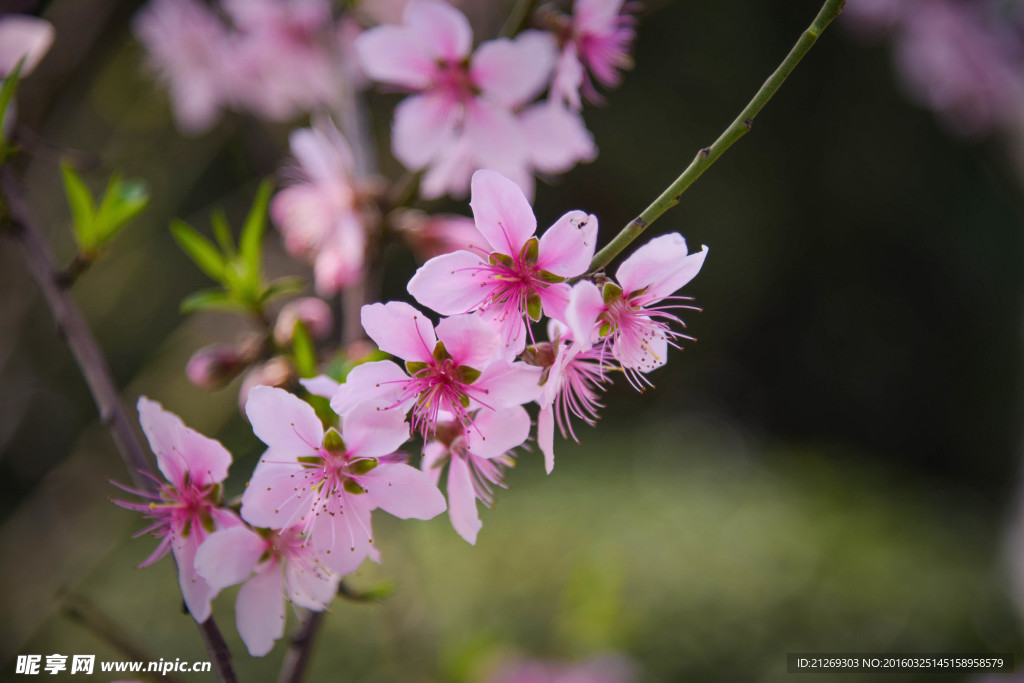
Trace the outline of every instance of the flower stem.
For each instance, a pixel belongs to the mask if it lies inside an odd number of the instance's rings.
[[[626,226],[603,248],[596,254],[587,271],[591,274],[604,267],[617,256],[651,224],[677,203],[684,192],[730,147],[751,129],[753,120],[815,43],[822,32],[842,11],[846,0],[826,0],[813,22],[803,33],[783,61],[769,77],[742,111],[711,146],[699,150],[695,158],[675,181],[637,217]]]
[[[306,611],[306,620],[302,625],[292,636],[278,678],[278,683],[300,683],[303,679],[311,656],[312,646],[318,633],[325,613],[317,611]]]
[[[153,480],[145,474],[152,472],[145,452],[123,407],[107,362],[84,318],[65,287],[61,285],[61,278],[48,247],[28,208],[22,185],[9,164],[0,167],[0,197],[3,201],[0,212],[12,235],[20,244],[33,275],[42,290],[60,332],[67,342],[84,377],[99,411],[101,420],[109,431],[136,487],[144,491],[155,491]],[[237,678],[232,668],[230,652],[214,620],[211,616],[206,622],[197,625],[211,658],[220,683],[237,683]]]

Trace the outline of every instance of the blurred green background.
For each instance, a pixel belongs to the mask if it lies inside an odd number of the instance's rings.
[[[380,605],[336,601],[314,657],[310,680],[476,681],[505,656],[577,660],[607,653],[625,654],[645,681],[785,681],[787,652],[1017,652],[1021,660],[1021,624],[1013,587],[1022,582],[1024,545],[1018,542],[1024,236],[1021,180],[999,140],[969,143],[948,137],[930,113],[905,103],[884,46],[864,47],[837,26],[830,29],[754,124],[753,131],[723,157],[650,232],[681,231],[693,247],[708,244],[711,256],[689,290],[704,310],[687,318],[694,342],[651,376],[657,388],[639,396],[621,381],[610,391],[597,430],[579,429],[582,445],[558,442],[558,467],[546,477],[538,453],[523,454],[473,548],[459,539],[444,516],[427,523],[374,519],[385,560],[352,577],[356,587],[394,580],[398,592]],[[54,144],[94,153],[103,163],[85,177],[98,189],[114,168],[147,181],[155,201],[74,291],[108,355],[129,406],[144,392],[200,431],[220,438],[237,457],[228,489],[240,491],[261,448],[237,409],[237,383],[210,395],[190,387],[182,370],[192,350],[245,329],[234,319],[211,314],[185,319],[177,311],[182,296],[208,283],[171,241],[167,221],[178,216],[206,230],[210,208],[223,205],[238,226],[260,177],[275,173],[286,152],[287,129],[232,115],[204,137],[184,139],[172,127],[165,94],[145,78],[129,24],[140,2],[59,0],[21,3],[55,23],[58,43],[19,95],[20,119]],[[0,579],[4,607],[0,630],[0,680],[13,679],[15,654],[96,653],[101,660],[127,658],[67,614],[68,597],[85,598],[124,627],[157,658],[207,659],[190,617],[181,614],[171,565],[133,570],[155,547],[152,538],[129,539],[142,520],[109,504],[110,479],[128,481],[78,373],[12,241],[0,240]],[[543,226],[573,207],[597,214],[606,239],[655,197],[733,118],[815,15],[817,1],[769,0],[714,3],[651,1],[640,19],[635,68],[605,106],[584,112],[601,152],[595,162],[539,188],[535,210]],[[24,166],[32,204],[62,263],[73,257],[68,215],[54,159],[37,158]],[[214,608],[245,681],[272,680],[283,646],[261,661],[247,657],[233,627],[232,590]],[[399,298],[415,262],[398,253],[390,261],[385,297]],[[271,274],[302,271],[284,256],[275,232],[268,241]],[[969,680],[969,675],[887,674],[887,681]],[[371,97],[379,129],[395,96]],[[468,214],[464,201],[431,205]],[[798,680],[870,680],[851,674]]]

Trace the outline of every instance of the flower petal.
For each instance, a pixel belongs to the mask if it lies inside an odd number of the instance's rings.
[[[354,457],[362,457],[373,458],[391,454],[403,443],[409,439],[409,428],[405,421],[405,413],[399,410],[387,409],[387,404],[363,401],[346,414],[342,422],[342,435],[349,453]]]
[[[243,585],[238,594],[236,601],[236,622],[239,633],[251,656],[262,656],[270,652],[276,640],[283,636],[286,621],[282,574],[279,563],[271,560],[263,567],[261,571]]]
[[[563,277],[570,277],[584,273],[593,257],[596,245],[598,229],[597,217],[575,209],[565,214],[546,230],[540,239],[537,267]]]
[[[480,45],[473,55],[470,68],[471,80],[483,93],[485,97],[508,108],[515,108],[535,98],[546,86],[555,64],[557,48],[553,35],[543,31],[529,30],[519,34],[515,40],[504,38],[488,41]]]
[[[331,399],[342,385],[327,375],[320,375],[315,377],[306,379],[300,379],[299,382],[309,393],[324,398]]]
[[[531,421],[528,414],[522,406],[509,406],[496,411],[481,411],[474,420],[474,428],[467,430],[467,438],[470,442],[470,452],[476,456],[488,459],[501,456],[525,442],[529,435]]]
[[[485,400],[491,408],[496,409],[506,406],[519,405],[535,400],[540,393],[541,388],[539,383],[541,368],[517,362],[496,361],[487,368],[473,386],[486,392]]]
[[[707,254],[707,247],[695,254],[688,254],[686,241],[679,233],[672,233],[654,238],[638,249],[623,262],[616,271],[616,279],[626,295],[647,288],[644,296],[657,299],[670,295],[691,280],[699,271]]]
[[[518,256],[525,242],[534,235],[537,225],[533,211],[519,186],[510,180],[493,171],[481,170],[474,173],[471,182],[471,206],[477,228],[495,251],[511,256]]]
[[[211,613],[211,601],[216,593],[202,577],[198,575],[194,566],[199,534],[192,533],[180,542],[172,544],[172,549],[178,568],[178,575],[179,583],[185,603],[190,612],[198,623],[203,623],[208,619]]]
[[[24,58],[20,73],[21,77],[29,76],[52,45],[55,35],[55,29],[48,21],[31,16],[11,14],[0,19],[0,77],[5,76],[12,71],[19,61]]]
[[[449,517],[453,527],[459,535],[469,543],[474,545],[479,531],[482,526],[477,510],[475,493],[468,464],[460,456],[452,459],[449,469],[447,487],[449,506]]]
[[[446,351],[451,355],[456,365],[481,369],[492,359],[500,343],[498,334],[492,326],[476,315],[468,314],[449,317],[441,320],[436,329],[438,338],[444,343]]]
[[[425,94],[410,97],[402,101],[395,109],[393,128],[392,149],[397,159],[408,168],[415,170],[425,167],[437,158],[442,151],[453,145],[452,134],[458,120],[459,108],[457,103],[440,94]]]
[[[407,303],[394,301],[384,304],[378,303],[363,306],[361,310],[361,322],[368,336],[384,351],[408,361],[417,362],[430,362],[437,341],[431,321],[421,312]]]
[[[454,315],[468,312],[480,304],[486,294],[486,273],[480,269],[484,264],[479,255],[466,251],[457,251],[432,258],[420,267],[409,282],[407,290],[419,303],[443,315]]]
[[[417,38],[424,46],[434,60],[443,60],[454,63],[459,62],[470,53],[472,46],[472,30],[468,20],[462,12],[446,3],[435,0],[414,0],[406,7],[403,17],[404,22],[415,32]]]
[[[527,109],[520,118],[528,147],[530,161],[540,172],[556,174],[565,173],[578,163],[591,161],[597,157],[597,151],[592,136],[578,113],[551,102],[542,102]]]
[[[358,483],[365,488],[372,501],[382,509],[395,516],[404,519],[430,519],[444,511],[447,507],[444,497],[429,476],[417,469],[408,465],[393,463],[382,463],[365,475],[357,478]]]
[[[256,386],[250,390],[245,406],[246,414],[257,437],[280,455],[293,455],[314,454],[322,444],[324,431],[322,424],[311,406],[294,395],[282,389],[268,386]]]
[[[383,402],[388,405],[396,405],[403,392],[403,387],[409,378],[399,366],[391,361],[377,361],[358,365],[349,372],[345,383],[341,384],[331,399],[331,409],[343,417],[361,403],[367,401]],[[399,405],[394,410],[398,411]]]
[[[217,531],[207,537],[197,551],[194,564],[197,572],[215,592],[246,580],[252,573],[258,564],[261,557],[268,547],[268,542],[258,534],[245,526],[235,526],[229,529]]]
[[[376,81],[421,90],[430,84],[435,68],[431,52],[408,26],[381,25],[364,32],[356,38],[354,46],[359,62],[368,77]]]
[[[597,330],[596,325],[598,318],[606,309],[601,292],[594,283],[585,280],[574,285],[571,291],[569,301],[565,314],[566,322],[571,331],[573,337],[584,351],[592,347]]]
[[[554,425],[553,408],[550,406],[540,410],[538,415],[537,430],[537,442],[544,456],[546,472],[549,474],[553,471],[554,463],[554,451],[553,447],[554,437]]]
[[[294,460],[289,464],[289,459],[278,455],[272,450],[267,450],[261,458],[242,496],[241,516],[247,522],[256,527],[278,529],[301,523],[310,512],[311,501],[307,483],[312,476]]]

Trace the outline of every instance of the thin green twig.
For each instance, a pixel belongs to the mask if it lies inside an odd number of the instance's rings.
[[[673,183],[637,217],[626,226],[603,248],[594,257],[587,272],[593,273],[607,265],[647,228],[670,208],[677,204],[682,194],[730,147],[751,129],[753,120],[777,91],[796,66],[812,47],[825,29],[842,11],[846,0],[826,0],[812,24],[805,30],[784,60],[768,78],[740,114],[711,146],[701,149],[691,163]]]

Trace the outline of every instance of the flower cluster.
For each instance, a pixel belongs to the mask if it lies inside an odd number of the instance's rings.
[[[537,237],[537,218],[519,185],[493,171],[478,171],[473,175],[471,206],[482,245],[427,260],[408,284],[409,293],[421,304],[444,316],[436,324],[420,309],[398,300],[362,306],[361,327],[379,349],[397,359],[365,362],[352,368],[342,383],[324,375],[302,381],[309,394],[327,397],[334,416],[326,426],[310,403],[281,388],[259,385],[249,388],[243,410],[265,449],[235,512],[223,505],[221,488],[231,456],[216,442],[199,435],[151,400],[141,398],[138,411],[166,481],[153,493],[134,491],[152,502],[119,504],[154,520],[147,529],[163,540],[147,564],[173,549],[187,602],[197,620],[208,618],[210,598],[229,585],[243,583],[236,605],[240,631],[252,655],[266,654],[284,631],[284,599],[311,610],[326,610],[342,576],[355,570],[368,557],[379,562],[370,513],[378,508],[398,518],[430,519],[447,509],[456,533],[474,544],[482,525],[476,502],[489,507],[519,449],[537,443],[550,473],[554,464],[554,426],[574,438],[573,417],[593,426],[601,409],[600,397],[614,373],[622,372],[637,389],[649,384],[644,375],[667,362],[667,350],[686,338],[678,311],[693,308],[690,299],[673,294],[699,273],[708,249],[691,255],[678,233],[655,238],[621,263],[614,280],[586,272],[595,252],[597,217],[571,210]],[[282,313],[278,333],[286,333],[289,324],[328,329],[322,308],[302,299]],[[414,437],[422,445],[420,469],[400,449]],[[548,340],[537,340],[533,327],[546,323]],[[447,501],[437,486],[447,466]],[[536,429],[526,407],[536,403]]]
[[[288,120],[303,112],[331,104],[339,96],[338,75],[355,67],[344,56],[353,36],[348,23],[334,21],[329,0],[221,0],[217,8],[195,0],[151,0],[135,18],[133,31],[146,48],[154,72],[169,87],[177,126],[186,134],[202,133],[217,121],[223,109],[234,109],[272,120]]]

